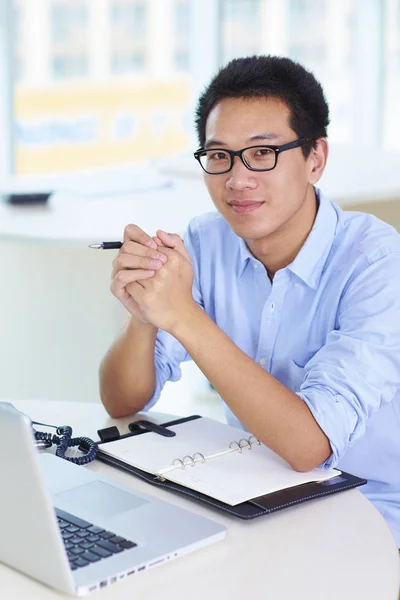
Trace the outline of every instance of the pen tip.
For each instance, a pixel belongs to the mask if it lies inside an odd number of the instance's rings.
[[[94,244],[90,244],[89,247],[90,248],[98,249],[100,248],[100,244],[96,244],[98,243]]]

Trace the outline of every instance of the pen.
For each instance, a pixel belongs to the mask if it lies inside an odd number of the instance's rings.
[[[90,248],[107,250],[108,249],[120,249],[123,244],[123,242],[117,241],[111,241],[109,242],[105,242],[90,244],[89,246]]]

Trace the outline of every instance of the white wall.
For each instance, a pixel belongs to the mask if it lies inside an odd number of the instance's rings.
[[[98,398],[97,372],[101,357],[114,338],[123,319],[118,304],[109,291],[111,254],[104,252],[89,252],[85,249],[79,250],[70,246],[2,241],[0,245],[0,271],[3,283],[0,298],[0,329],[2,342],[0,346],[0,396],[17,398],[40,397],[94,401]]]
[[[39,399],[99,402],[98,383],[98,367],[104,354],[126,322],[126,312],[109,291],[111,264],[114,253],[90,251],[85,247],[78,249],[70,245],[50,244],[42,245],[34,242],[4,241],[0,243],[0,271],[3,283],[0,298],[0,399]],[[156,410],[182,415],[197,413],[223,420],[223,411],[217,396],[211,392],[208,383],[194,363],[186,363],[183,367],[183,376],[181,382],[167,384]]]

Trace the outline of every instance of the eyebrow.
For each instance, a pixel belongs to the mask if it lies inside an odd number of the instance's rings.
[[[278,135],[274,133],[262,133],[249,137],[248,139],[249,142],[268,141],[275,141],[278,139]],[[204,148],[217,147],[222,147],[227,145],[223,141],[216,139],[211,138],[204,143]]]

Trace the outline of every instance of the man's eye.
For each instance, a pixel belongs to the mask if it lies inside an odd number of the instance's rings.
[[[256,156],[267,156],[274,152],[273,151],[273,150],[267,147],[263,148],[261,148],[256,151]]]
[[[209,159],[212,160],[226,160],[228,156],[228,154],[224,152],[221,151],[217,151],[209,154]]]

